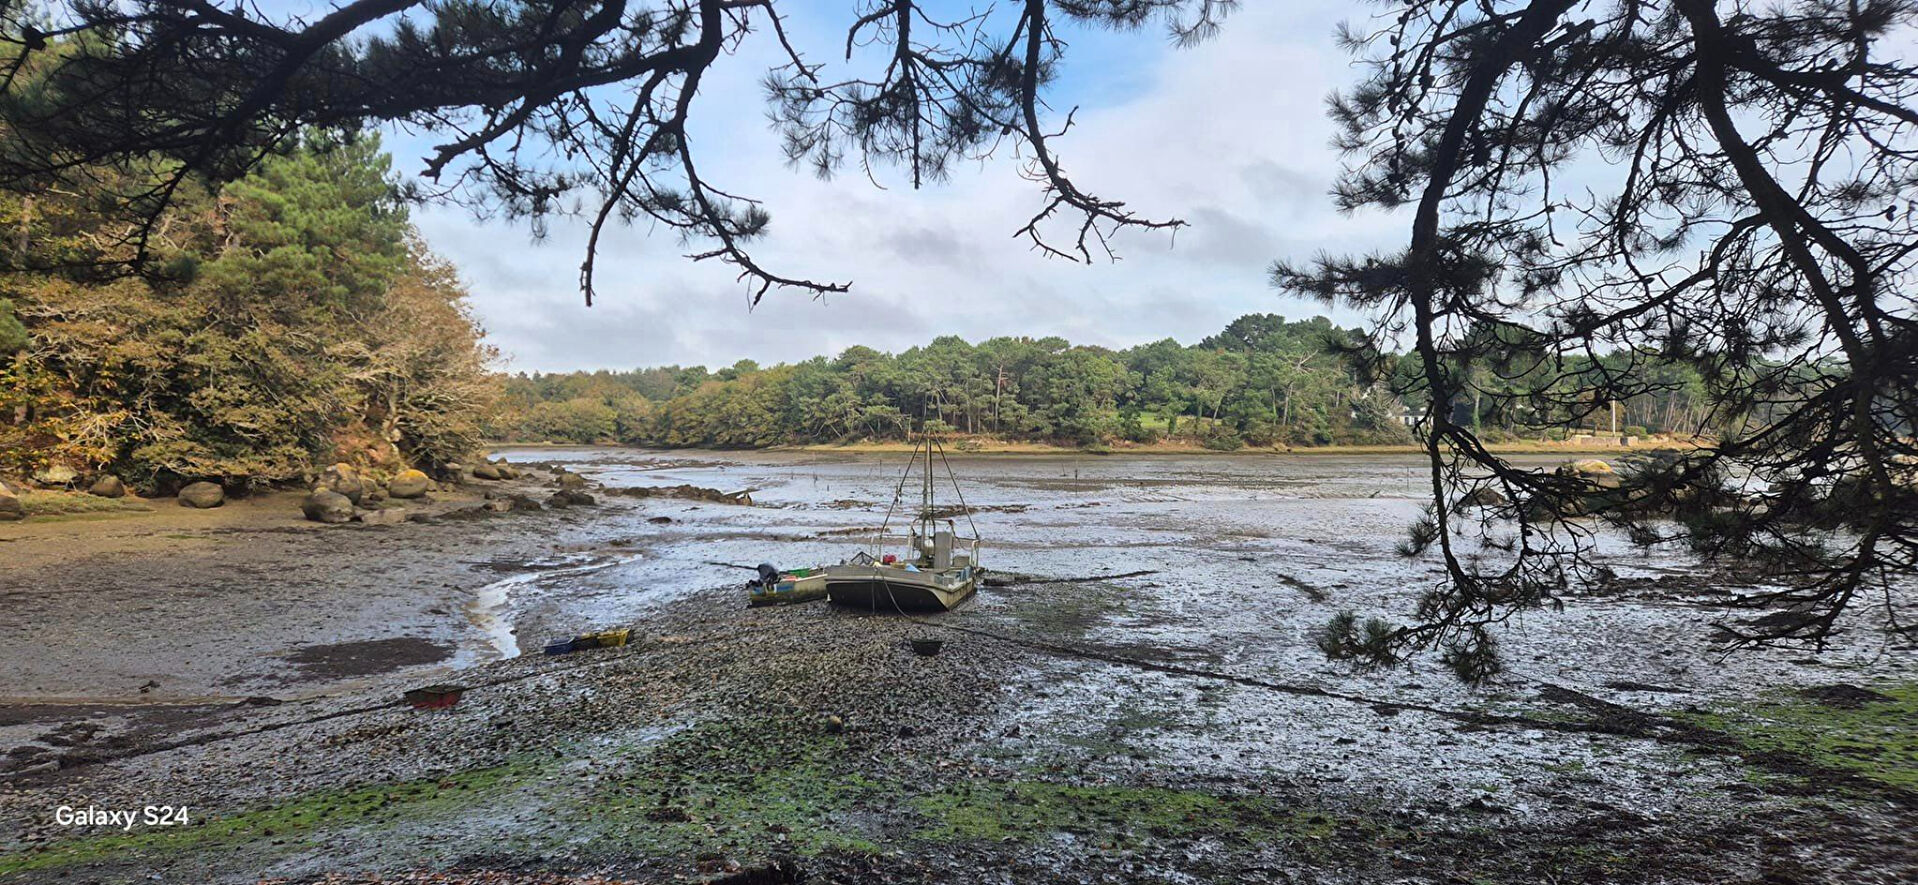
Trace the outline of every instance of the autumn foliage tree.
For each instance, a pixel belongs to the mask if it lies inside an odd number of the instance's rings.
[[[27,346],[10,362],[0,362],[0,446],[16,469],[57,461],[85,469],[110,468],[151,487],[209,478],[237,485],[298,481],[334,457],[434,464],[464,456],[480,445],[479,422],[496,386],[456,276],[416,240],[376,139],[339,140],[315,135],[286,155],[269,158],[251,175],[215,189],[196,184],[171,204],[150,247],[170,271],[151,277],[99,274],[100,263],[50,258],[119,250],[122,221],[97,213],[87,198],[53,193],[5,202],[0,217],[16,233],[14,261],[64,269],[10,274],[0,285],[23,324]]]

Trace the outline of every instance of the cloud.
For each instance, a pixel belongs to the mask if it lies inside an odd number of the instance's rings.
[[[1325,192],[1339,169],[1322,103],[1350,68],[1330,40],[1334,22],[1345,6],[1322,3],[1248,5],[1215,40],[1190,50],[1173,49],[1152,32],[1076,40],[1097,51],[1068,61],[1078,94],[1057,96],[1058,106],[1081,99],[1075,127],[1056,144],[1067,170],[1082,187],[1153,217],[1180,217],[1192,225],[1175,235],[1128,233],[1118,239],[1122,261],[1088,266],[1045,257],[1012,235],[1043,202],[1009,156],[954,169],[950,182],[916,192],[881,169],[881,190],[855,172],[826,183],[788,168],[764,119],[757,79],[770,59],[769,45],[752,45],[702,84],[694,146],[706,156],[702,170],[729,190],[762,199],[775,220],[752,251],[759,262],[786,275],[853,282],[853,293],[822,298],[777,290],[749,311],[743,285],[722,265],[689,263],[675,238],[639,228],[612,230],[602,243],[596,307],[585,308],[576,286],[585,233],[579,224],[555,223],[546,242],[534,246],[523,228],[476,221],[452,207],[422,210],[417,219],[430,244],[461,267],[480,317],[517,371],[622,368],[669,363],[723,365],[748,357],[767,363],[830,355],[855,343],[895,351],[950,333],[975,341],[996,335],[1063,336],[1075,342],[1121,347],[1171,336],[1193,342],[1247,311],[1303,316],[1326,311],[1269,289],[1265,269],[1276,259],[1376,248],[1403,238],[1403,220],[1335,213]],[[815,5],[797,9],[791,30],[829,54],[841,24]],[[390,140],[403,170],[425,143],[396,133]]]

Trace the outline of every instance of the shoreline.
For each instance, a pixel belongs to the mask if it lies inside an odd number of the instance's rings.
[[[1022,442],[992,442],[961,450],[956,442],[947,446],[948,456],[1084,456],[1092,459],[1119,456],[1179,456],[1268,457],[1358,455],[1425,455],[1426,449],[1418,444],[1354,444],[1281,448],[1248,446],[1226,452],[1188,443],[1122,444],[1103,449]],[[764,453],[909,454],[915,450],[915,443],[899,441],[870,442],[787,444],[748,449],[658,448],[620,443],[589,444],[541,442],[487,442],[488,453],[512,450],[539,451],[598,451],[627,450],[666,454],[677,452],[708,452],[738,454]],[[1657,440],[1628,446],[1614,443],[1518,442],[1486,444],[1487,451],[1501,455],[1553,455],[1629,454],[1687,450],[1704,446],[1694,441]]]
[[[522,480],[470,480],[387,506],[406,512],[407,520],[396,525],[324,524],[305,519],[302,490],[275,490],[232,499],[210,510],[179,506],[173,498],[125,498],[126,507],[104,511],[36,516],[0,525],[0,553],[20,591],[0,594],[17,618],[0,628],[0,670],[13,677],[0,690],[0,707],[117,707],[128,711],[226,704],[264,697],[284,702],[354,690],[397,673],[448,671],[484,651],[468,607],[474,592],[550,552],[552,532],[611,517],[552,508],[536,513],[486,511],[494,497],[543,496],[552,489],[545,471],[531,471]],[[83,668],[61,664],[71,655],[87,662]],[[591,509],[618,511],[622,504],[610,501]]]

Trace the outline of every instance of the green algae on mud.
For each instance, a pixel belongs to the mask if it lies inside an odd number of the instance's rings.
[[[1849,773],[1895,790],[1918,794],[1918,683],[1875,684],[1849,702],[1835,703],[1800,692],[1773,692],[1768,699],[1730,709],[1688,711],[1676,714],[1680,719],[1727,735],[1750,751],[1793,756],[1816,768]]]
[[[880,848],[864,834],[858,819],[897,787],[839,765],[847,744],[842,736],[825,733],[817,723],[792,722],[781,728],[763,721],[747,723],[713,722],[683,730],[644,750],[623,752],[600,767],[602,780],[587,800],[594,810],[587,848],[661,857],[779,848],[781,853],[811,856],[828,850],[875,854]]]
[[[1059,832],[1084,832],[1178,840],[1209,836],[1238,836],[1254,841],[1322,840],[1343,832],[1369,833],[1377,828],[1371,822],[1288,805],[1263,797],[1225,795],[1196,790],[1114,785],[1077,785],[1038,780],[999,780],[971,779],[916,799],[911,807],[930,823],[918,836],[927,840],[1028,841]]]
[[[250,858],[301,851],[300,837],[342,828],[366,826],[403,817],[413,820],[444,818],[484,804],[504,789],[530,779],[538,769],[525,761],[455,773],[437,778],[318,791],[290,801],[222,815],[190,807],[188,824],[129,833],[111,833],[70,838],[0,858],[0,876],[96,863],[132,862],[243,848]]]
[[[1108,842],[1177,841],[1225,837],[1251,842],[1313,844],[1332,839],[1376,839],[1387,829],[1368,819],[1287,804],[1273,798],[1151,786],[1083,785],[1035,779],[963,776],[930,788],[865,758],[844,735],[827,733],[813,723],[778,729],[759,723],[711,723],[683,731],[640,754],[605,766],[610,773],[590,800],[599,811],[591,845],[654,856],[755,852],[808,857],[830,852],[875,855],[892,848],[963,843],[1032,842],[1057,833],[1092,834]]]

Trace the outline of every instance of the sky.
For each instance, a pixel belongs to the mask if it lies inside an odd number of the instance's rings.
[[[750,250],[759,263],[786,276],[852,282],[852,292],[819,298],[794,290],[772,290],[755,310],[728,266],[688,261],[676,236],[639,227],[610,229],[603,240],[595,306],[585,307],[577,282],[585,225],[556,219],[539,243],[524,225],[476,219],[456,206],[421,206],[414,217],[430,246],[460,267],[477,314],[510,372],[560,371],[672,364],[722,366],[746,357],[768,365],[835,353],[858,343],[894,353],[950,333],[974,342],[998,335],[1049,336],[1116,348],[1172,337],[1190,344],[1251,311],[1356,322],[1357,317],[1272,290],[1266,274],[1273,261],[1399,247],[1410,233],[1405,218],[1384,214],[1341,215],[1327,194],[1340,165],[1323,101],[1357,75],[1331,37],[1337,21],[1376,12],[1370,3],[1306,1],[1244,4],[1217,38],[1193,48],[1176,49],[1158,27],[1130,33],[1067,33],[1066,77],[1051,98],[1056,109],[1079,107],[1075,128],[1052,144],[1077,184],[1102,197],[1121,199],[1147,217],[1179,217],[1191,225],[1174,236],[1140,232],[1119,238],[1120,262],[1084,265],[1046,257],[1013,235],[1042,202],[1039,187],[1020,178],[1012,156],[954,169],[950,181],[915,191],[896,170],[881,175],[879,189],[855,170],[826,183],[785,165],[758,84],[777,47],[761,34],[708,75],[696,104],[694,142],[705,176],[721,188],[762,199],[773,219],[770,232]],[[835,61],[855,3],[816,1],[783,5],[789,31],[810,61]],[[402,174],[418,172],[432,139],[393,131],[385,140]]]

